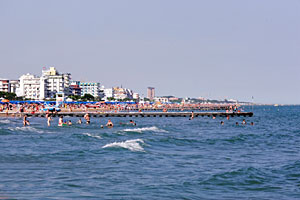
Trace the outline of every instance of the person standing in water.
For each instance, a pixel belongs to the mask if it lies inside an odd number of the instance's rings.
[[[85,121],[86,119],[86,124],[90,124],[90,117],[88,113],[86,113],[84,117]]]
[[[29,126],[30,124],[27,118],[29,116],[25,115],[24,114],[23,121],[23,125],[25,126]]]
[[[82,124],[82,121],[80,117],[77,123],[79,124]]]
[[[60,116],[59,119],[58,126],[63,126],[63,122],[64,124],[63,120],[63,116]]]
[[[192,111],[191,114],[190,120],[194,119],[194,111]]]
[[[50,126],[51,125],[51,121],[52,119],[51,115],[48,115],[47,118],[47,125]]]

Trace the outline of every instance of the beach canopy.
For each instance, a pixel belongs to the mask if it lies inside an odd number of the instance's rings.
[[[0,102],[7,103],[11,102],[7,99],[4,99]]]

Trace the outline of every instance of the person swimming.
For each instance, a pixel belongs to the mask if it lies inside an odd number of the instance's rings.
[[[254,122],[252,122],[249,124],[253,126],[254,124]]]
[[[78,124],[82,124],[82,121],[80,117],[79,120],[77,122]]]
[[[236,121],[236,125],[239,125],[238,121],[237,123]]]
[[[243,119],[242,124],[245,125],[246,125],[246,121],[247,120]]]
[[[107,124],[105,125],[108,127],[113,127],[114,126],[111,120],[108,120]]]
[[[222,121],[219,123],[222,125],[224,125],[224,122]]]
[[[136,123],[132,120],[131,119],[129,123],[135,126],[136,126]]]
[[[67,124],[70,126],[71,124],[72,126],[72,123],[70,119]]]

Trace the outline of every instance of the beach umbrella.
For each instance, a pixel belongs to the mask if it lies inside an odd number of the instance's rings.
[[[7,99],[4,99],[0,102],[7,103],[11,102]]]

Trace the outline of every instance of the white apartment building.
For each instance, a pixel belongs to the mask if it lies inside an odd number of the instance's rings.
[[[92,82],[80,82],[79,87],[80,85],[81,91],[81,96],[84,96],[85,94],[89,94],[95,97],[101,97],[100,92],[100,83]]]
[[[10,92],[10,83],[8,79],[0,79],[0,91],[3,92]]]
[[[44,97],[44,93],[43,89],[41,92],[41,78],[34,75],[27,73],[29,74],[23,75],[21,76],[19,80],[20,82],[20,87],[18,91],[17,92],[17,96],[21,96],[28,99],[32,99],[37,100],[42,99],[43,95]]]
[[[169,98],[167,97],[155,97],[152,99],[156,102],[165,103],[169,103]]]
[[[41,79],[43,79],[41,82],[41,90],[44,90],[45,92],[43,98],[55,98],[56,93],[59,92],[63,92],[65,95],[66,96],[70,95],[70,86],[71,74],[69,73],[60,74],[54,67],[50,67],[50,69],[48,70],[43,70]]]
[[[119,100],[125,99],[127,98],[132,99],[133,93],[133,91],[129,89],[117,87],[115,87],[114,89],[113,87],[114,93],[114,98],[117,99],[121,99]]]
[[[106,101],[108,101],[108,98],[110,98],[114,97],[114,92],[113,88],[105,88],[103,89],[104,99]]]
[[[59,74],[57,70],[53,67],[49,67],[51,68],[48,70],[43,70],[42,73],[42,77],[35,76],[30,74],[22,75],[19,79],[19,81],[17,81],[13,82],[15,86],[15,91],[17,95],[17,96],[21,96],[30,99],[38,100],[42,100],[46,98],[55,98],[57,92],[63,92],[66,96],[70,94],[69,88],[71,76],[69,73],[63,74]]]
[[[138,93],[133,93],[133,99],[139,100],[140,97]]]
[[[9,81],[10,85],[10,91],[11,93],[15,93],[16,94],[19,87],[20,87],[19,80],[11,80]]]

